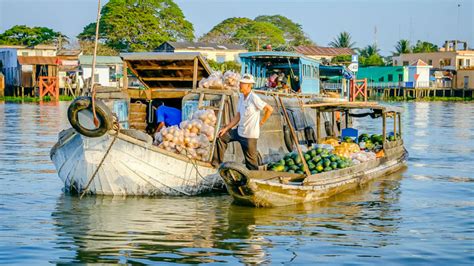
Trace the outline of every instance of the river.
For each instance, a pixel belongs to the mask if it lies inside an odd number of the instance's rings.
[[[58,132],[68,127],[66,115],[67,103],[55,104],[18,104],[0,103],[0,264],[21,265],[88,263],[170,264],[177,263],[242,264],[373,264],[377,263],[441,265],[474,264],[474,103],[398,103],[407,110],[403,115],[403,128],[405,143],[410,155],[406,169],[364,185],[355,191],[348,191],[321,203],[274,209],[257,209],[232,205],[230,197],[224,194],[204,197],[152,198],[86,197],[80,201],[78,197],[63,194],[61,183],[49,158],[49,151],[57,139]]]

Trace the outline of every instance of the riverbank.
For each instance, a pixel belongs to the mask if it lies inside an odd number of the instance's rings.
[[[470,97],[435,97],[415,98],[410,98],[412,97],[407,98],[400,96],[396,96],[398,97],[390,97],[386,99],[382,100],[388,102],[474,102],[474,98]],[[378,100],[374,98],[370,100]]]
[[[0,97],[0,101],[16,103],[36,103],[41,101],[39,97],[20,97],[10,96],[6,96],[4,97]],[[75,98],[72,96],[63,95],[59,96],[59,101],[71,101]],[[49,102],[53,100],[50,96],[46,96],[41,100],[44,102]]]

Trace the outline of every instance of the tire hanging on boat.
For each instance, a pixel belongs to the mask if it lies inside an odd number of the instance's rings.
[[[97,117],[99,121],[99,127],[92,129],[87,128],[80,124],[78,116],[79,112],[86,110],[92,111],[92,101],[91,97],[87,96],[82,96],[75,99],[70,105],[67,113],[68,119],[72,127],[78,132],[82,135],[93,138],[102,136],[109,131],[112,127],[112,114],[109,108],[100,100],[96,100],[95,106]]]

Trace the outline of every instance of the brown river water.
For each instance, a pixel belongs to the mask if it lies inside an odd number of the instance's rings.
[[[29,265],[87,263],[157,264],[301,264],[371,264],[474,265],[474,103],[396,103],[404,108],[403,127],[405,143],[410,155],[406,169],[361,186],[358,190],[343,193],[323,202],[273,209],[257,209],[233,205],[229,196],[225,194],[195,197],[126,198],[118,197],[79,197],[64,194],[61,183],[49,158],[49,151],[56,141],[58,132],[69,126],[66,116],[67,102],[56,104],[18,104],[0,103],[0,264]],[[373,133],[379,126],[370,122],[357,125],[362,131]]]

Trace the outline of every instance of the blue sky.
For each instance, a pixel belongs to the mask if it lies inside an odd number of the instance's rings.
[[[447,39],[455,39],[468,40],[470,47],[474,47],[474,0],[352,0],[323,1],[319,0],[243,0],[239,1],[231,0],[175,0],[182,9],[187,19],[191,21],[194,25],[196,36],[200,36],[211,29],[216,24],[229,17],[246,17],[253,18],[259,15],[283,14],[301,25],[309,37],[319,45],[325,46],[341,31],[349,31],[352,35],[357,47],[361,47],[376,42],[384,55],[390,54],[396,41],[402,38],[408,39],[414,42],[419,39],[426,40],[440,45]],[[16,24],[25,24],[31,26],[46,26],[62,32],[71,37],[75,36],[80,33],[85,25],[95,20],[97,0],[0,0],[0,33]]]

